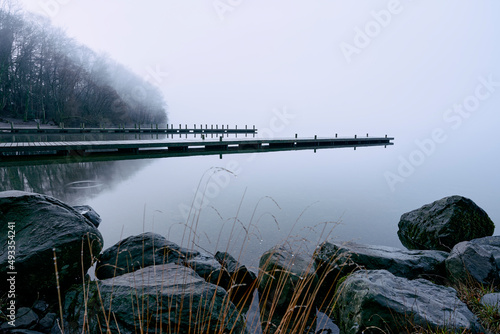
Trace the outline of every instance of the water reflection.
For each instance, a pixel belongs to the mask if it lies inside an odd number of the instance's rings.
[[[93,197],[106,190],[110,190],[116,185],[131,177],[137,172],[149,164],[151,160],[137,160],[125,162],[123,161],[92,162],[81,162],[65,164],[58,164],[14,166],[0,168],[0,191],[11,190],[19,190],[44,194],[52,196],[70,204],[82,204],[85,200]]]

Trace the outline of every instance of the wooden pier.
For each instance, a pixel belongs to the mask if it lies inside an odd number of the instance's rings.
[[[350,147],[381,146],[393,145],[394,138],[386,137],[321,138],[253,139],[226,139],[220,136],[218,140],[133,140],[57,142],[24,142],[0,143],[0,166],[18,165],[23,161],[32,161],[36,160],[60,162],[116,160],[146,158],[178,156],[245,153],[313,149],[320,149]]]
[[[58,134],[166,134],[170,135],[197,134],[250,134],[254,135],[258,132],[255,126],[250,127],[246,126],[242,128],[235,127],[231,128],[227,125],[211,125],[205,124],[205,127],[201,123],[199,126],[195,125],[191,128],[186,125],[182,126],[180,123],[178,129],[173,124],[164,128],[160,128],[154,124],[149,127],[137,126],[133,128],[118,127],[110,128],[87,128],[83,126],[76,128],[66,128],[62,127],[58,128],[26,128],[20,127],[0,128],[0,136],[5,135],[19,134],[26,135],[38,135],[43,134],[47,135]]]

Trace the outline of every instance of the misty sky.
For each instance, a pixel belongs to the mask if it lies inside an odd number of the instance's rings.
[[[500,2],[492,0],[468,1],[392,0],[376,1],[218,0],[192,1],[170,0],[143,1],[119,0],[22,0],[27,9],[50,17],[55,25],[63,27],[69,35],[99,52],[104,52],[161,88],[169,107],[169,118],[172,123],[247,124],[273,130],[277,136],[294,133],[325,136],[335,132],[346,135],[367,133],[413,139],[432,136],[433,129],[439,127],[449,131],[466,131],[462,123],[493,130],[493,124],[499,124],[498,110],[500,91],[492,82],[500,80],[500,50],[498,39],[500,28]],[[480,105],[474,106],[474,100],[466,100],[489,75],[491,94],[486,94],[488,87],[480,88]],[[448,109],[465,101],[472,103],[473,112],[460,113]]]

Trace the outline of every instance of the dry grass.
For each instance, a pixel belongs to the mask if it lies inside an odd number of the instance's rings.
[[[320,297],[320,286],[330,273],[323,273],[318,277],[294,277],[293,267],[294,263],[288,263],[279,272],[272,268],[267,271],[259,270],[257,281],[238,300],[233,297],[236,290],[241,294],[241,287],[234,280],[223,299],[220,309],[216,309],[216,300],[220,297],[216,290],[205,296],[196,309],[193,295],[188,291],[183,291],[185,277],[179,277],[178,291],[184,294],[183,301],[161,299],[161,291],[155,298],[142,293],[140,280],[149,279],[137,277],[137,288],[130,300],[130,307],[133,311],[134,333],[238,333],[227,326],[231,318],[245,317],[250,303],[253,299],[257,288],[260,284],[259,306],[259,326],[254,327],[252,333],[314,333],[317,321],[316,306],[327,312],[330,318],[335,303]],[[115,300],[111,297],[104,296],[98,281],[84,280],[81,287],[83,294],[83,327],[76,330],[80,333],[93,334],[93,324],[97,323],[105,333],[127,332],[131,329],[118,329],[119,315],[112,312]],[[253,239],[262,239],[258,224],[263,215],[271,216],[279,231],[280,225],[275,216],[268,212],[258,215],[257,210],[262,199],[269,200],[279,209],[278,203],[270,197],[264,197],[256,204],[250,219],[247,223],[242,222],[239,217],[245,194],[243,194],[235,217],[224,221],[215,245],[218,249],[221,245],[228,253],[232,245],[223,243],[222,239],[233,240],[242,235],[245,241],[237,246],[239,253],[235,253],[238,262]],[[306,270],[311,273],[315,273],[315,265],[311,250],[315,250],[320,244],[311,244],[301,236],[291,234],[302,215],[297,219],[283,245],[293,250],[297,257],[302,256],[310,260]],[[195,208],[193,200],[192,208],[184,226],[184,233],[180,245],[187,244],[186,248],[193,249],[199,248],[199,222],[203,207]],[[324,223],[307,228],[318,233],[318,240],[326,240],[332,232],[335,223]],[[199,191],[205,192],[211,176],[221,172],[233,174],[228,170],[221,168],[213,168],[206,172],[198,186]],[[282,303],[283,293],[291,288],[293,292],[284,309]],[[180,328],[181,321],[185,319],[188,307],[189,327]],[[69,333],[62,320],[58,320],[61,333]],[[63,318],[63,297],[59,296],[60,317]],[[223,229],[231,231],[228,237],[222,238]],[[214,312],[222,315],[215,320],[209,316]],[[259,267],[269,267],[265,262]],[[83,247],[90,246],[82,242],[82,255]],[[118,288],[113,286],[111,294]],[[229,227],[225,229],[226,223],[231,223]],[[216,328],[213,332],[208,328]],[[268,285],[263,284],[264,279]]]

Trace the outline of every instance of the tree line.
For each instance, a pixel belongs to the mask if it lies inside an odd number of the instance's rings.
[[[116,62],[69,38],[62,30],[51,25],[47,18],[24,12],[8,0],[0,0],[0,117],[12,117],[26,120],[38,120],[43,124],[51,122],[74,126],[84,123],[89,126],[147,124],[167,124],[166,106],[163,96],[157,88]]]

